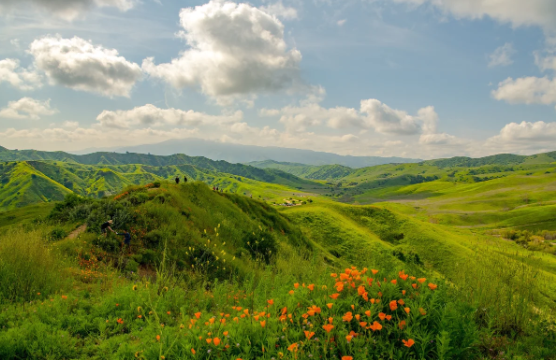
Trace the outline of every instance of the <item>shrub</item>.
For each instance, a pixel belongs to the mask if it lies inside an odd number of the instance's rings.
[[[60,227],[55,227],[57,228],[52,229],[49,234],[48,237],[49,240],[54,241],[55,241],[63,239],[68,236],[68,234],[64,229]]]

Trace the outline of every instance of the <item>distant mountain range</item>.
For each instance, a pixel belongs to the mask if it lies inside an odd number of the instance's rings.
[[[188,154],[190,156],[203,156],[213,160],[222,160],[232,163],[247,163],[258,161],[274,160],[278,162],[297,163],[308,165],[340,165],[354,168],[358,168],[393,163],[415,163],[423,160],[417,159],[394,157],[354,156],[347,156],[330,153],[299,149],[275,147],[267,147],[233,144],[191,138],[180,140],[169,140],[161,143],[118,148],[112,151],[121,152],[148,153],[158,155]]]

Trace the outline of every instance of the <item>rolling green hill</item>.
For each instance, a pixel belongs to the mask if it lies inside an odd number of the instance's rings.
[[[0,146],[0,161],[18,161],[49,160],[55,162],[74,163],[83,165],[106,166],[116,166],[137,164],[146,165],[153,167],[178,166],[190,165],[200,169],[210,170],[210,171],[235,175],[251,179],[269,183],[280,184],[299,189],[310,188],[323,188],[322,185],[313,183],[296,177],[288,173],[274,169],[261,169],[251,166],[240,164],[233,164],[223,161],[214,161],[204,157],[190,157],[186,155],[179,154],[168,156],[158,156],[147,154],[125,153],[127,154],[102,152],[84,155],[76,155],[63,152],[51,152],[31,150],[9,150]]]
[[[337,165],[332,165],[314,166],[295,163],[278,162],[271,160],[265,160],[267,161],[251,162],[247,164],[262,169],[277,169],[305,179],[318,180],[325,180],[342,178],[347,176],[354,172],[353,169],[345,166]]]

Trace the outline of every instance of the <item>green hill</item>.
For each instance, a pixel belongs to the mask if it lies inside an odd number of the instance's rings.
[[[343,178],[354,172],[354,170],[348,167],[339,165],[332,165],[314,166],[295,163],[278,162],[271,160],[265,160],[267,161],[252,162],[247,164],[262,169],[277,169],[294,175],[302,178],[314,180],[323,180]]]
[[[175,166],[191,165],[201,169],[230,174],[264,182],[285,185],[295,188],[301,189],[306,188],[318,188],[323,186],[309,182],[282,171],[274,169],[261,169],[251,166],[240,164],[233,164],[223,161],[214,161],[204,157],[190,157],[186,155],[179,154],[168,156],[158,156],[147,154],[125,153],[126,154],[102,152],[84,155],[76,155],[63,152],[50,152],[31,150],[8,150],[3,147],[0,151],[0,161],[15,161],[48,160],[56,162],[73,163],[84,165],[107,166],[116,166],[137,164],[146,165],[154,167]]]

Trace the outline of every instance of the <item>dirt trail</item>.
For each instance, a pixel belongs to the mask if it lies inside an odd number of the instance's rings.
[[[87,224],[83,224],[70,233],[67,238],[69,239],[73,239],[77,238],[80,234],[84,233],[87,229]]]

